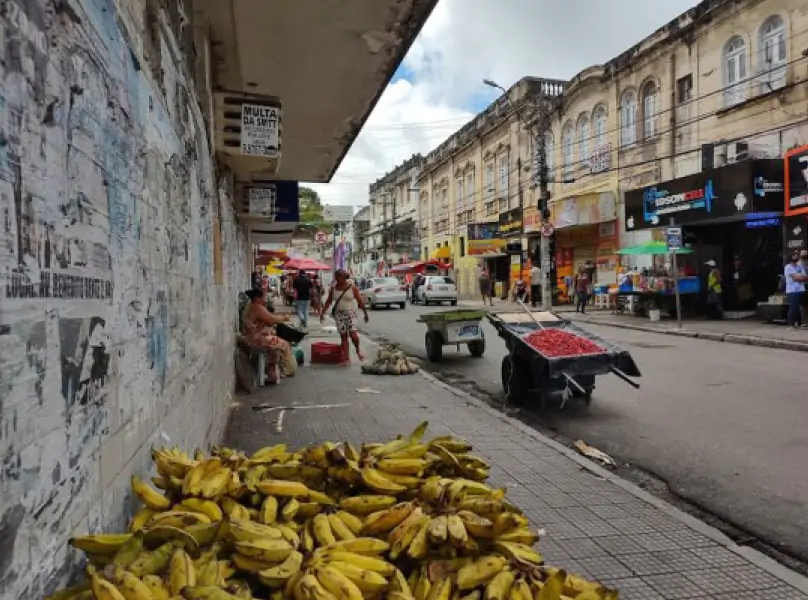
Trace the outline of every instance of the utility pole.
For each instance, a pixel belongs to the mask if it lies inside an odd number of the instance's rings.
[[[543,93],[539,101],[537,120],[538,124],[536,134],[536,147],[538,163],[538,176],[539,192],[538,207],[542,223],[549,221],[550,213],[548,204],[550,199],[546,147],[547,133],[550,128],[550,113]],[[552,273],[551,238],[541,230],[540,234],[541,288],[541,306],[543,311],[550,311],[552,307],[552,292],[553,288],[551,278]]]

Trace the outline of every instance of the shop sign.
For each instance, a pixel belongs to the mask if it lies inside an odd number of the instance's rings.
[[[668,227],[666,230],[666,236],[667,248],[669,252],[678,252],[683,247],[683,241],[682,237],[683,235],[681,227]]]
[[[275,222],[294,223],[299,222],[299,204],[298,193],[299,185],[297,181],[280,181],[262,182],[243,186],[243,195],[247,209],[251,215],[256,211],[255,216],[259,215],[263,218],[271,219]]]
[[[274,158],[278,156],[280,111],[279,107],[244,103],[241,107],[241,127],[240,142],[241,154],[247,156],[255,156],[269,158]]]
[[[523,230],[526,234],[540,231],[542,222],[540,213],[537,207],[531,207],[529,208],[525,208],[523,212]]]
[[[551,203],[551,221],[557,230],[571,227],[593,225],[616,220],[616,195],[612,192],[602,192],[602,193],[573,197]]]
[[[790,216],[802,214],[808,214],[808,146],[803,146],[786,152],[785,159],[785,196],[786,200],[785,209],[785,214]]]
[[[497,239],[500,237],[499,224],[498,222],[488,222],[484,223],[469,224],[467,227],[468,240],[484,240]]]
[[[673,222],[677,225],[729,218],[748,219],[751,214],[762,213],[781,213],[782,207],[783,186],[776,183],[782,180],[782,161],[764,159],[746,161],[627,192],[625,197],[626,231],[647,229],[665,226]]]
[[[489,254],[504,254],[506,246],[506,241],[502,239],[487,239],[483,240],[468,240],[468,256],[479,256]]]
[[[522,208],[515,208],[499,215],[499,228],[500,234],[504,236],[517,234],[523,231]]]

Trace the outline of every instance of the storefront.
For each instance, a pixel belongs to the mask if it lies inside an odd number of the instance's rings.
[[[784,224],[785,246],[788,252],[808,249],[808,146],[803,146],[785,153],[785,214]]]
[[[618,263],[616,252],[619,247],[619,239],[617,227],[616,196],[614,192],[603,192],[564,199],[550,203],[551,221],[555,229],[555,254],[557,283],[562,296],[568,294],[571,281],[580,268],[586,266],[595,266],[594,273],[595,284],[606,285],[615,283],[617,278],[616,270]]]
[[[501,236],[499,223],[476,223],[468,226],[468,255],[475,259],[477,270],[487,269],[491,275],[492,281],[498,288],[500,297],[509,277],[510,264],[508,254],[506,250],[508,241]]]
[[[510,290],[522,276],[523,265],[524,261],[522,240],[523,230],[523,208],[517,207],[499,215],[499,227],[500,235],[506,242],[505,252],[508,256],[508,270],[503,289],[500,295],[504,298],[508,296]]]
[[[527,253],[530,260],[538,263],[541,243],[541,215],[537,207],[528,207],[523,210],[523,230],[527,243]]]
[[[709,269],[704,262],[715,259],[724,280],[722,297],[725,310],[744,316],[757,309],[757,303],[765,300],[777,290],[784,259],[784,206],[783,161],[767,160],[749,160],[640,189],[627,192],[625,202],[626,231],[657,229],[661,231],[671,225],[682,226],[684,241],[694,252],[683,256],[678,267],[685,275],[697,275],[705,279]]]

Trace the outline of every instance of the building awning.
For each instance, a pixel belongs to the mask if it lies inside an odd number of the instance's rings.
[[[436,259],[446,259],[451,258],[451,248],[447,246],[443,246],[431,252],[431,258]]]

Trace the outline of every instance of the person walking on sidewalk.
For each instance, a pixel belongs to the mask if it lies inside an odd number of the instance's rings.
[[[795,252],[790,256],[790,261],[784,268],[785,290],[788,301],[788,306],[787,321],[788,325],[797,328],[801,327],[802,323],[801,313],[802,305],[802,301],[805,294],[808,277],[804,268],[800,262],[800,258],[799,254]]]
[[[331,314],[334,320],[341,339],[343,361],[343,365],[350,365],[350,349],[349,338],[353,343],[358,359],[363,362],[364,357],[361,351],[357,325],[357,310],[361,309],[364,314],[364,323],[369,322],[369,314],[358,289],[349,278],[345,270],[339,269],[334,274],[334,283],[331,287],[320,317],[322,323],[324,320],[326,311],[333,305]]]
[[[304,271],[300,270],[292,282],[292,286],[295,296],[295,312],[299,320],[301,325],[304,329],[308,327],[308,319],[313,285],[311,280]]]
[[[722,285],[722,276],[715,260],[710,259],[705,263],[710,269],[707,280],[707,300],[708,314],[712,317],[719,320],[723,318]]]
[[[483,268],[480,273],[478,281],[479,285],[479,289],[481,294],[483,306],[488,302],[493,307],[492,290],[492,282],[490,274],[487,268]]]
[[[576,294],[576,311],[586,315],[586,308],[589,297],[589,287],[590,283],[588,271],[583,265],[579,269],[575,282]]]
[[[530,272],[530,294],[531,304],[533,308],[537,307],[540,300],[541,290],[541,276],[542,278],[541,270],[538,264],[534,263]]]

